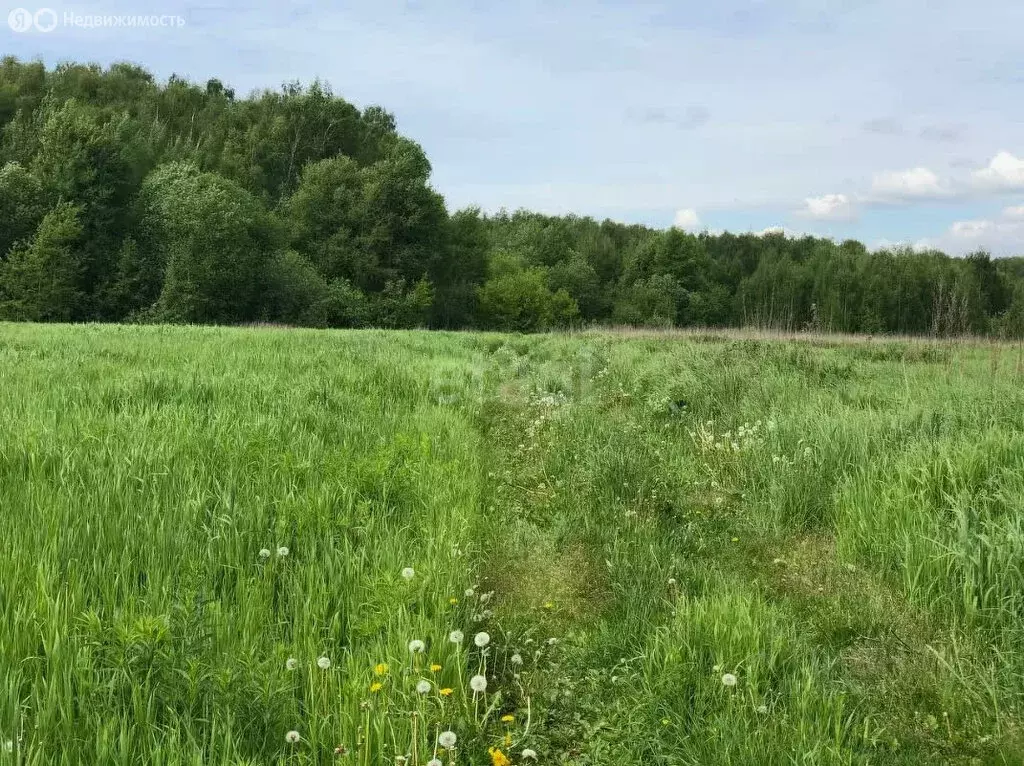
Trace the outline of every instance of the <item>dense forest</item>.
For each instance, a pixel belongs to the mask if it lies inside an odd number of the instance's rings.
[[[450,212],[430,183],[431,166],[420,145],[398,134],[393,116],[376,105],[360,110],[317,82],[239,97],[217,79],[200,86],[174,76],[162,84],[138,66],[63,64],[49,71],[42,63],[5,58],[0,65],[0,320],[235,323],[266,321],[320,327],[467,327],[525,331],[600,323],[670,326],[756,326],[858,332],[1024,335],[1024,258],[992,259],[984,252],[956,259],[939,252],[869,251],[859,242],[774,234],[693,234],[573,216],[554,217],[523,211],[488,216],[475,209]]]

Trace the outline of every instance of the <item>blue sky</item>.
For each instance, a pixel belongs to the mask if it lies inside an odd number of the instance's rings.
[[[326,79],[338,94],[360,106],[380,103],[396,115],[401,131],[423,144],[434,166],[433,182],[453,208],[477,203],[487,211],[518,207],[696,229],[758,231],[769,228],[861,239],[871,246],[904,243],[962,253],[982,246],[999,255],[1024,252],[1024,3],[1017,0],[722,0],[695,2],[591,2],[378,0],[374,2],[254,3],[103,0],[70,4],[47,2],[61,21],[51,32],[3,30],[3,52],[41,60],[134,61],[164,78],[175,72],[201,82],[216,76],[241,93],[294,80]],[[74,27],[62,23],[65,14],[175,14],[185,25],[147,29]],[[19,6],[35,12],[40,6],[21,0]]]

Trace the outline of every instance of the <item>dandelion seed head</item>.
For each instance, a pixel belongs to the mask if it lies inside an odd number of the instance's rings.
[[[443,766],[443,762],[438,758],[434,758],[427,762],[427,766]]]
[[[452,749],[456,745],[457,737],[455,733],[450,730],[439,733],[437,741],[439,746],[445,749]]]
[[[259,557],[262,559],[268,559],[271,555],[271,550],[264,548],[259,551]]]
[[[551,637],[547,639],[547,643],[549,646],[553,646],[558,643],[558,639],[554,637]]]
[[[482,648],[487,646],[490,642],[490,637],[488,633],[484,632],[480,632],[475,635],[474,639],[474,643],[477,647]]]
[[[301,737],[298,731],[293,730],[286,732],[285,738],[286,742],[290,744],[294,744],[300,741]]]
[[[287,557],[289,554],[289,548],[285,546],[281,546],[277,548],[277,555],[280,557]]]
[[[452,630],[449,635],[449,642],[456,644],[461,644],[464,640],[464,635],[462,631],[456,630]]]
[[[291,657],[287,659],[285,664],[288,671],[293,671],[297,669],[298,665],[298,660]]]
[[[423,652],[425,648],[425,645],[423,641],[418,639],[415,639],[409,642],[408,647],[409,651],[414,654]]]
[[[762,704],[756,708],[756,712],[760,714],[766,714],[768,713],[768,709],[766,705]]]
[[[321,656],[317,661],[317,665],[320,669],[325,670],[329,669],[331,666],[331,660],[326,656]]]
[[[721,681],[723,685],[727,687],[733,687],[737,685],[738,679],[734,674],[730,673],[726,673],[722,675]]]
[[[415,576],[415,570],[410,567],[406,567],[401,570],[401,577],[407,581],[411,581]]]
[[[428,694],[431,690],[431,683],[427,680],[420,680],[416,685],[416,692],[422,695]]]
[[[523,660],[520,654],[516,653],[511,656],[510,661],[514,665],[522,665]]]
[[[469,598],[475,595],[475,590],[472,588],[467,588],[464,593],[465,597]]]
[[[485,676],[477,674],[470,679],[470,686],[473,691],[479,693],[485,692],[487,688],[487,680]]]
[[[521,756],[523,759],[527,759],[536,760],[538,757],[536,751],[530,748],[526,748],[522,750]]]

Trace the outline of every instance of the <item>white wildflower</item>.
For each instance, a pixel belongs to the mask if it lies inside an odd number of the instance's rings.
[[[455,747],[457,740],[455,733],[450,730],[439,733],[437,741],[439,746],[445,749],[451,749]]]
[[[482,675],[475,675],[470,680],[470,686],[473,691],[479,693],[485,692],[487,688],[487,679]]]
[[[490,642],[490,637],[488,633],[484,632],[480,632],[475,635],[474,640],[475,645],[480,648],[486,647]]]

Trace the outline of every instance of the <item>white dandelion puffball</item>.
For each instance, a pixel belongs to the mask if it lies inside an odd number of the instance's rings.
[[[286,661],[286,669],[290,671],[296,670],[298,666],[298,660],[295,658],[288,658]]]
[[[458,630],[452,630],[449,635],[449,641],[454,644],[461,644],[464,640],[464,635],[462,631]]]
[[[481,675],[475,675],[470,680],[470,686],[473,691],[479,693],[485,692],[487,688],[487,680],[485,676]]]
[[[677,585],[677,582],[675,578],[669,578],[668,581],[668,585],[673,587]]]
[[[326,656],[321,656],[317,661],[317,665],[320,669],[325,670],[329,669],[331,666],[331,660]]]
[[[538,757],[536,751],[530,748],[526,748],[522,751],[521,755],[523,759],[529,759],[536,760]]]
[[[444,766],[441,760],[437,758],[434,758],[428,761],[427,766]]]
[[[271,555],[271,550],[264,548],[259,551],[259,557],[262,559],[268,559]]]
[[[406,567],[401,570],[401,577],[407,581],[411,581],[415,576],[415,570],[410,567]]]
[[[490,642],[490,637],[488,633],[484,632],[480,632],[475,635],[474,639],[474,643],[477,647],[482,648],[486,647]]]
[[[438,745],[445,749],[451,749],[455,747],[457,740],[455,733],[450,730],[446,730],[438,735]]]
[[[300,741],[301,738],[299,732],[294,730],[286,732],[285,738],[286,742],[290,744],[294,744]]]
[[[737,685],[738,679],[734,674],[730,673],[726,673],[722,675],[721,681],[723,685],[727,687],[733,687]]]
[[[558,643],[558,639],[554,637],[551,637],[547,639],[547,643],[549,646],[553,646]]]
[[[425,650],[425,645],[423,641],[418,639],[414,639],[408,643],[408,648],[411,653],[421,653]]]
[[[756,712],[760,714],[766,714],[768,713],[768,709],[766,705],[762,704],[756,708]]]
[[[419,694],[423,695],[428,694],[431,690],[431,685],[430,681],[426,680],[420,680],[416,686],[416,690]]]
[[[473,588],[469,588],[465,590],[464,594],[466,598],[469,598],[475,595],[475,591]]]
[[[510,661],[514,665],[522,665],[523,660],[520,654],[516,653],[511,656]]]
[[[281,546],[277,548],[277,555],[280,557],[285,557],[289,555],[289,548],[285,546]]]

